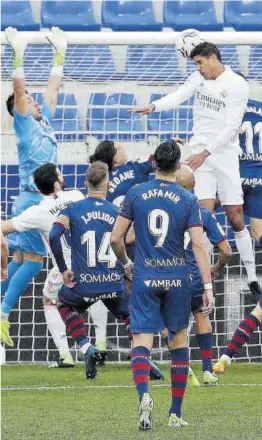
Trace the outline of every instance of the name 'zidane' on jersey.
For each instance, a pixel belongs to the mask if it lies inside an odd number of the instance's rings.
[[[76,284],[74,288],[78,295],[84,295],[88,293],[89,297],[95,296],[95,293],[120,291],[124,288],[123,283],[123,270],[122,266],[115,256],[110,244],[111,235],[116,218],[118,214],[118,209],[110,202],[96,198],[89,197],[86,199],[72,204],[60,213],[57,222],[62,223],[65,227],[70,228],[72,243],[72,271],[74,272]]]
[[[174,274],[183,274],[188,273],[184,247],[184,233],[187,228],[191,226],[202,226],[200,207],[196,197],[175,183],[157,179],[131,189],[126,196],[122,206],[120,215],[134,221],[136,237],[136,248],[134,270],[134,277],[150,277],[152,276],[157,278],[174,277]],[[161,203],[156,202],[161,200]]]

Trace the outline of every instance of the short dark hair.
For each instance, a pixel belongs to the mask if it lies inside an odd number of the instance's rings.
[[[203,42],[199,44],[191,51],[190,56],[191,60],[192,59],[196,56],[202,56],[208,58],[212,55],[216,55],[217,58],[220,62],[221,60],[221,54],[218,48],[215,44],[207,42]]]
[[[14,93],[10,94],[12,95],[9,95],[6,101],[6,106],[9,113],[13,118],[14,112]]]
[[[55,165],[51,163],[46,163],[38,168],[35,172],[34,175],[34,181],[38,189],[42,194],[47,195],[48,195],[54,192],[54,185],[58,180],[58,176],[57,169],[56,165]]]
[[[98,161],[104,162],[108,165],[108,169],[111,171],[113,167],[113,160],[115,155],[117,151],[114,144],[114,141],[110,140],[104,140],[99,143],[95,150],[94,154],[90,156],[89,160],[91,164],[92,163]]]
[[[181,154],[179,146],[174,140],[170,140],[162,143],[158,146],[154,154],[154,158],[156,166],[157,171],[165,173],[170,173],[176,170],[181,156]]]
[[[86,178],[87,184],[95,188],[99,186],[107,176],[108,174],[108,165],[105,163],[100,161],[96,161],[91,164],[88,169],[86,174]]]
[[[13,118],[14,114],[14,93],[11,93],[13,94],[9,95],[6,101],[6,106],[9,113]],[[29,92],[25,91],[26,94],[29,94],[27,93]]]

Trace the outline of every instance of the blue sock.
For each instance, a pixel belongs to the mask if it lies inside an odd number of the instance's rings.
[[[212,363],[212,352],[213,338],[212,331],[211,333],[197,334],[196,333],[196,338],[200,349],[202,361],[202,368],[203,372],[206,371],[213,372]]]
[[[29,261],[31,260],[25,260],[19,269],[15,273],[10,281],[8,289],[4,298],[2,302],[1,309],[2,307],[2,313],[9,314],[17,302],[19,298],[26,290],[29,284],[33,277],[37,276],[41,270],[43,266],[43,264],[39,262]]]
[[[173,349],[169,352],[171,352],[171,382],[172,400],[172,404],[170,409],[170,413],[175,414],[179,417],[181,417],[181,410],[183,399],[185,392],[187,383],[187,379],[189,366],[189,351],[187,347],[183,348]]]
[[[1,295],[3,295],[7,290],[9,286],[11,279],[18,269],[21,267],[22,263],[17,263],[16,261],[12,260],[8,265],[8,277],[5,281],[1,282]]]
[[[131,367],[133,374],[133,376],[139,398],[141,400],[144,393],[148,393],[148,387],[150,368],[149,361],[150,351],[146,347],[142,346],[137,346],[132,350],[131,359]]]

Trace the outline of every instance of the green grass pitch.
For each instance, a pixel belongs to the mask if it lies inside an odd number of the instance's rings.
[[[2,440],[137,440],[174,440],[258,440],[262,439],[262,364],[243,364],[237,363],[221,378],[218,386],[210,388],[187,388],[183,409],[184,417],[189,423],[189,427],[177,429],[168,428],[167,424],[170,401],[169,372],[168,365],[162,368],[166,377],[165,381],[151,383],[150,388],[155,405],[153,413],[153,429],[149,432],[140,432],[137,428],[137,412],[138,404],[136,392],[132,382],[130,366],[107,365],[99,371],[99,377],[94,381],[85,381],[83,365],[78,365],[73,369],[63,370],[53,369],[42,366],[7,365],[2,367]],[[201,378],[200,365],[193,365],[196,375]]]

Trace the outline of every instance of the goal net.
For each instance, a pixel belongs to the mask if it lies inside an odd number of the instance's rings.
[[[113,139],[121,142],[127,150],[130,159],[146,160],[160,142],[176,135],[188,141],[192,133],[192,98],[174,110],[158,113],[154,113],[147,117],[132,114],[127,111],[135,105],[142,105],[157,99],[180,85],[194,69],[193,63],[180,58],[175,46],[176,32],[164,32],[157,34],[122,33],[105,32],[84,34],[68,33],[69,45],[66,55],[63,80],[53,124],[59,145],[59,160],[68,188],[83,189],[87,159],[101,139]],[[42,305],[42,290],[46,275],[51,266],[51,261],[46,257],[44,268],[39,276],[35,278],[10,315],[12,336],[16,347],[6,349],[6,362],[44,362],[54,360],[58,354],[47,330]],[[214,358],[219,357],[241,319],[251,311],[254,305],[248,288],[246,274],[235,247],[232,232],[223,212],[217,214],[220,222],[226,228],[234,253],[229,265],[216,283],[216,308],[212,316],[214,336]],[[3,219],[10,217],[12,204],[19,191],[19,183],[16,141],[12,127],[12,121],[5,108],[5,99],[12,90],[12,50],[6,45],[2,32],[2,133],[1,206]],[[220,47],[223,61],[235,70],[243,73],[249,81],[251,98],[262,101],[262,47],[257,33],[224,33],[206,33],[208,39]],[[51,67],[53,56],[50,46],[45,44],[45,32],[28,33],[30,42],[25,54],[25,72],[28,91],[41,103]],[[118,322],[109,314],[107,333],[109,361],[124,361],[129,350],[129,341],[123,324]],[[254,334],[248,346],[244,346],[238,356],[238,360],[262,361],[262,334],[259,329]],[[159,335],[154,340],[153,358],[157,360],[168,360],[168,355]],[[197,347],[193,326],[190,334],[191,360],[199,360],[199,351]],[[254,243],[258,276],[262,282],[262,250]],[[86,319],[90,336],[94,338],[94,328],[87,312]],[[77,357],[77,352],[71,340],[73,351]]]

